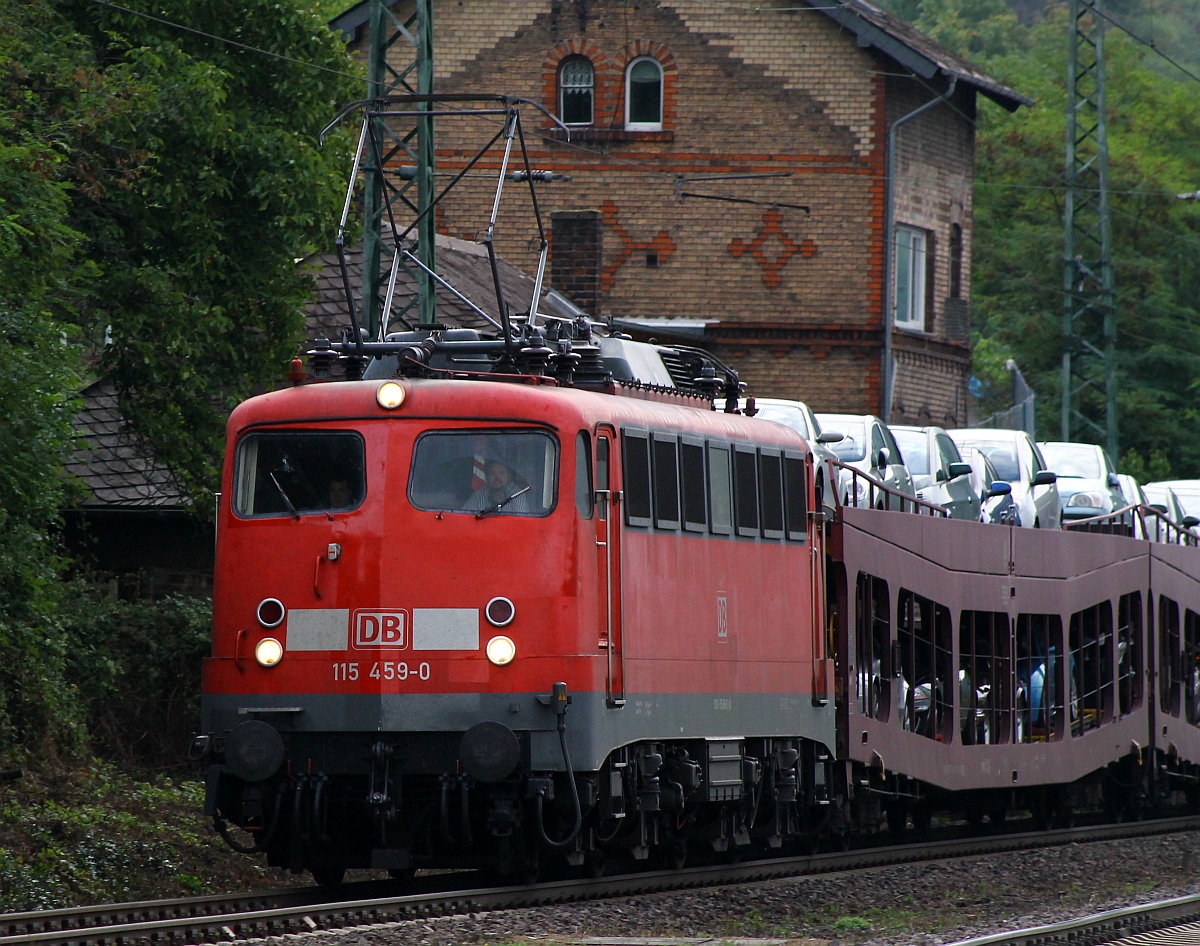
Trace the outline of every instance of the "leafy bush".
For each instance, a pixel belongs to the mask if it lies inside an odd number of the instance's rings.
[[[0,785],[0,913],[52,908],[85,903],[122,902],[227,890],[250,889],[265,882],[265,871],[255,862],[229,851],[202,818],[204,786],[198,782],[141,781],[130,777],[104,763],[93,761],[71,767],[26,774],[25,778]]]
[[[100,595],[97,588],[79,583],[64,616],[67,644],[66,673],[81,704],[93,750],[108,759],[139,769],[162,769],[185,764],[186,746],[199,721],[200,660],[209,652],[211,600],[178,595],[155,600],[126,601]]]

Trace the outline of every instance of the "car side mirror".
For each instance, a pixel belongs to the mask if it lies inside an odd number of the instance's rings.
[[[881,447],[877,454],[875,466],[879,468],[885,467],[889,464],[890,458],[890,451],[885,447]]]
[[[839,442],[845,439],[845,434],[839,431],[827,430],[820,433],[817,438],[817,442],[822,444]]]
[[[1035,474],[1032,485],[1036,486],[1051,485],[1057,482],[1057,474],[1049,470],[1041,470]]]
[[[1116,473],[1110,472],[1107,477],[1107,485],[1111,488],[1120,489],[1120,481]]]
[[[1186,515],[1182,521],[1182,527],[1190,529],[1200,525],[1200,518],[1192,515]]]
[[[995,481],[990,484],[987,493],[988,498],[1001,495],[1011,495],[1012,489],[1011,484],[1005,481]]]
[[[951,462],[947,468],[948,478],[953,479],[962,476],[969,476],[972,472],[972,467],[968,462]]]
[[[1149,505],[1149,508],[1161,514],[1166,515],[1167,513],[1167,508],[1165,504],[1154,503]]]

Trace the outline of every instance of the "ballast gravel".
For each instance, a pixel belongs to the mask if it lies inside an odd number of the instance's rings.
[[[811,946],[932,946],[1002,931],[1053,923],[1086,915],[1196,893],[1200,888],[1200,834],[1190,833],[1143,839],[1085,844],[947,862],[883,868],[864,873],[795,878],[697,891],[642,896],[476,915],[399,922],[386,925],[272,937],[256,942],[322,946],[444,946],[531,944],[613,946],[701,943],[720,946],[748,942]]]

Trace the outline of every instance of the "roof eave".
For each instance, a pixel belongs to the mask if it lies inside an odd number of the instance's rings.
[[[839,5],[816,7],[824,14],[855,35],[858,48],[874,49],[889,57],[921,78],[928,80],[937,75],[954,76],[961,82],[971,86],[1010,112],[1022,106],[1033,106],[1033,100],[976,72],[931,58],[851,9]]]

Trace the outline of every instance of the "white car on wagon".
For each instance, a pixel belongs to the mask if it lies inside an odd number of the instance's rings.
[[[1011,498],[1018,508],[1018,520],[1021,526],[1055,529],[1061,529],[1062,511],[1056,482],[1057,476],[1049,468],[1036,444],[1026,431],[1020,430],[989,428],[961,428],[947,431],[951,438],[960,448],[971,447],[985,454],[993,464],[998,475],[1012,486]]]

